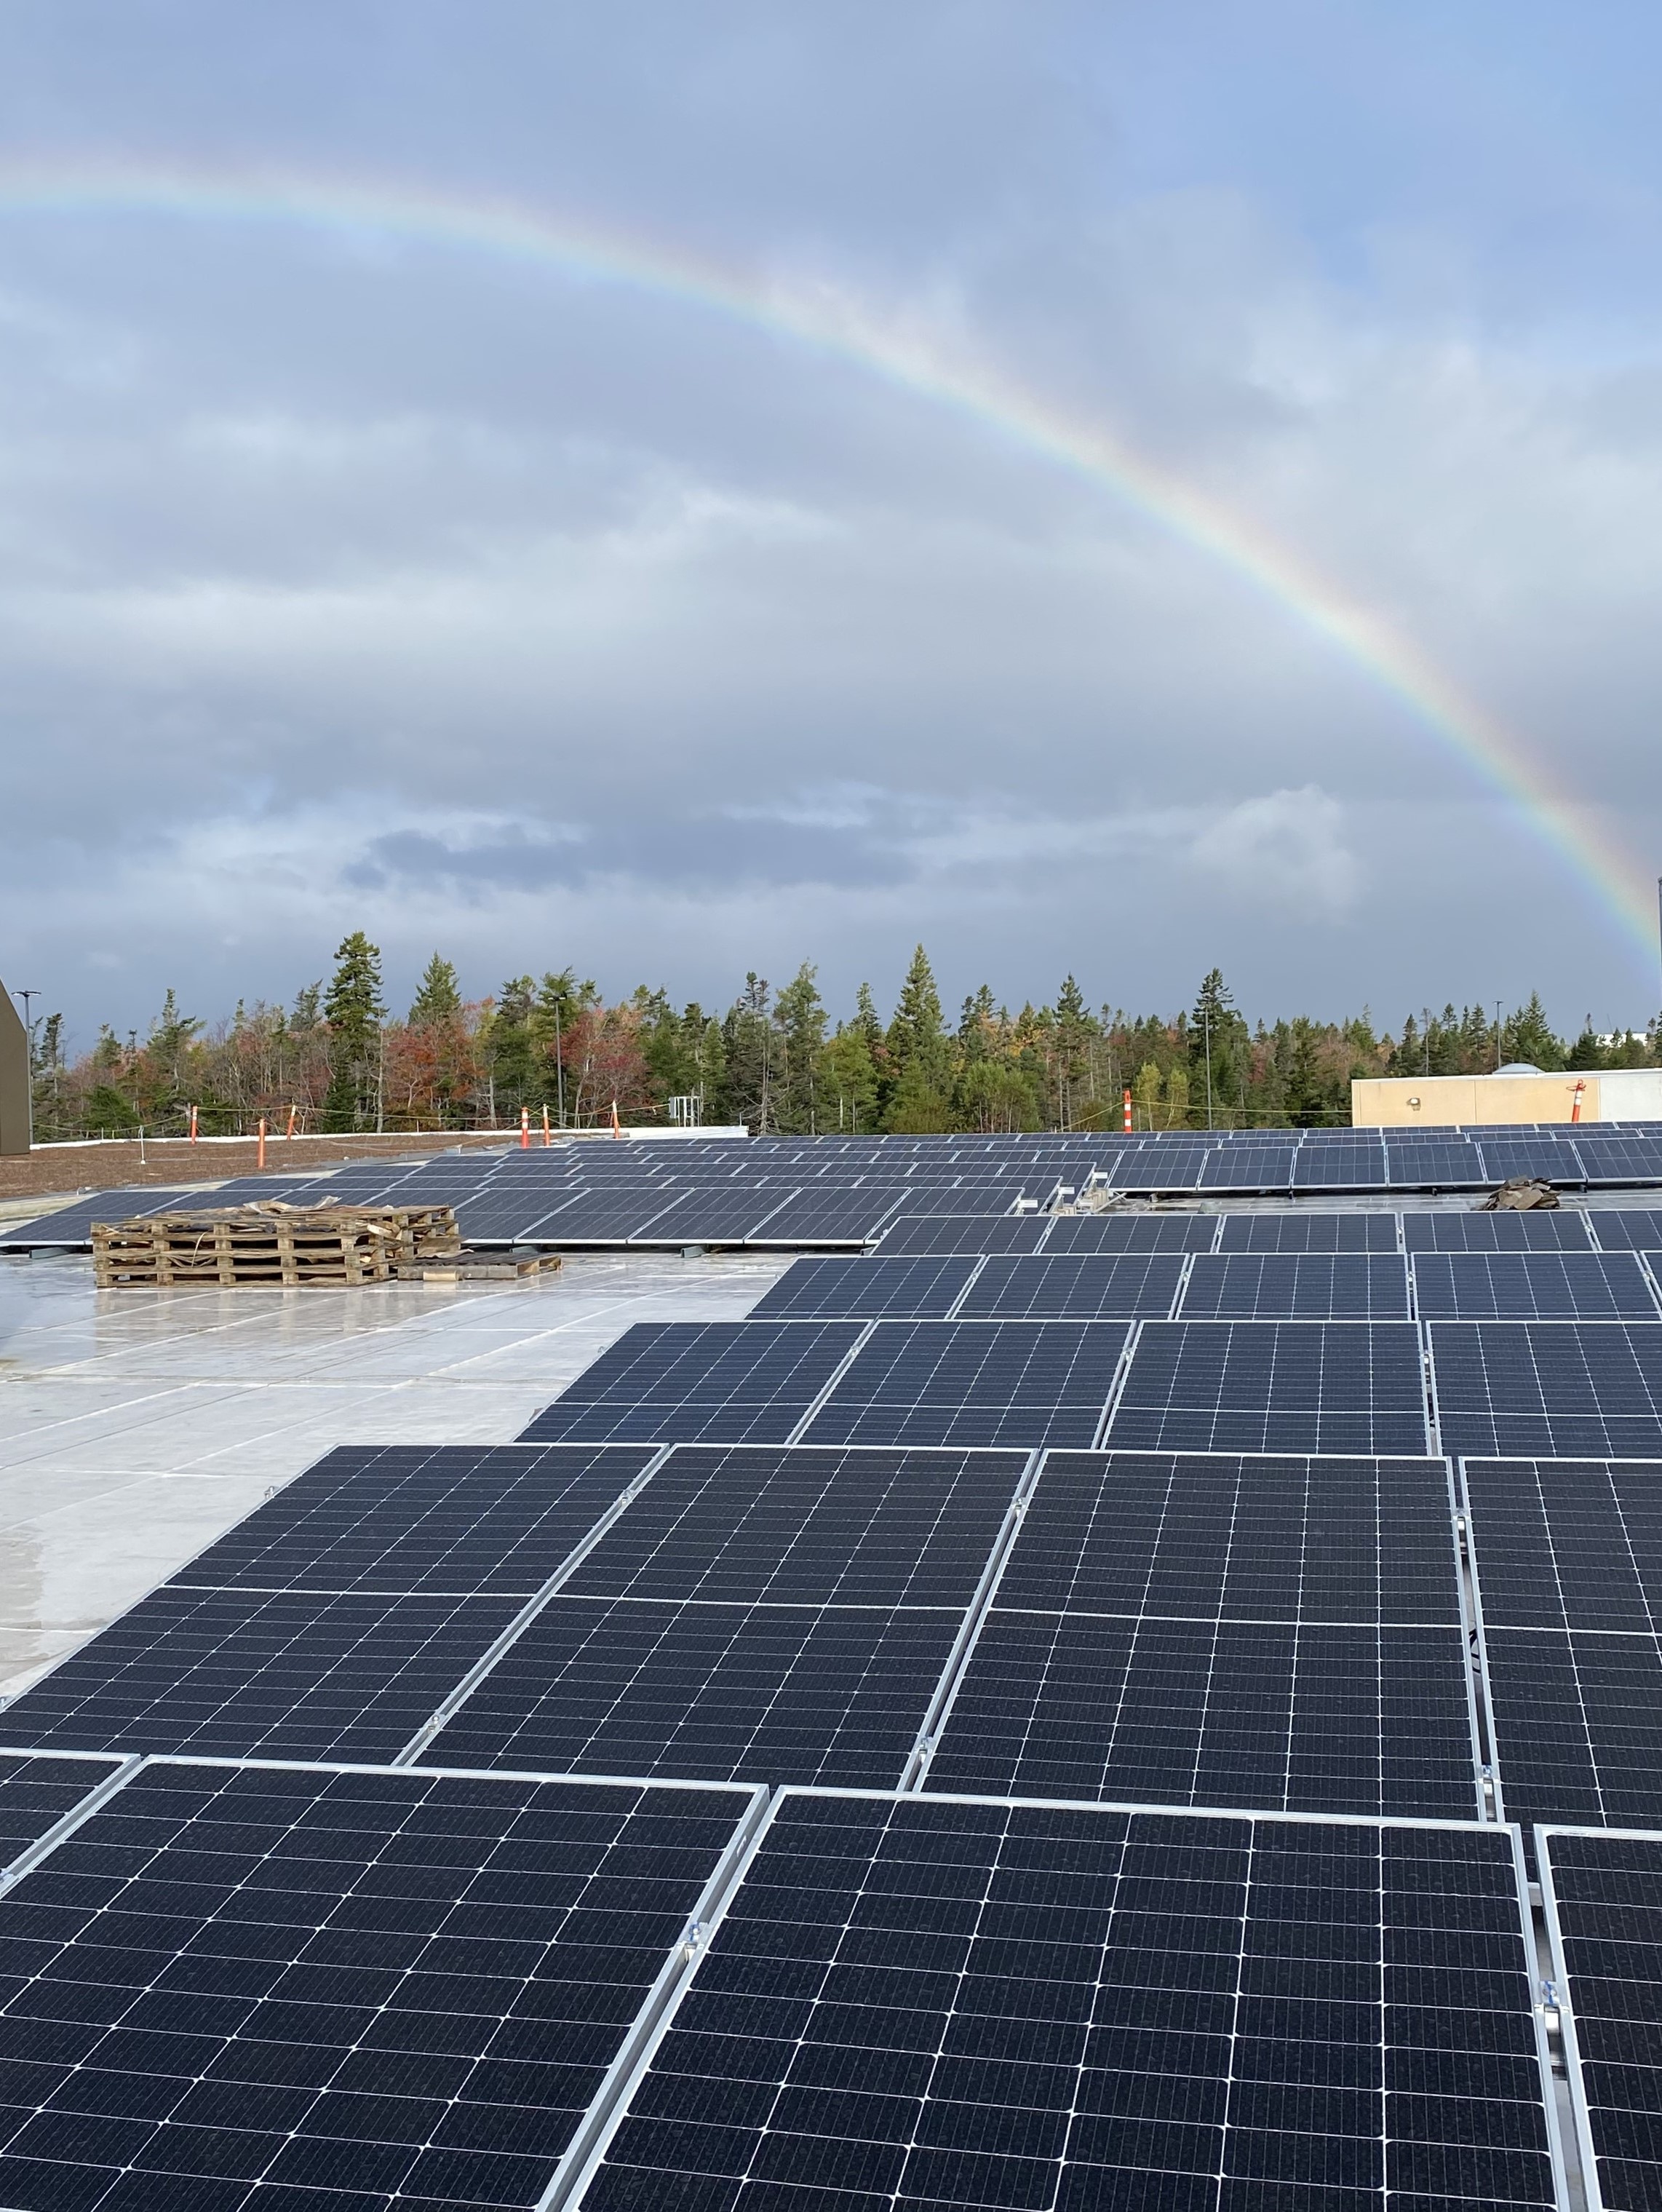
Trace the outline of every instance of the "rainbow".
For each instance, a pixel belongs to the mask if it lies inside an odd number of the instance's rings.
[[[1256,523],[1156,464],[1099,424],[1077,419],[984,362],[951,356],[929,338],[886,322],[844,295],[734,271],[699,256],[505,200],[396,185],[318,178],[276,169],[211,173],[167,163],[28,159],[0,162],[0,216],[117,214],[308,227],[390,236],[534,264],[575,279],[634,288],[727,317],[843,362],[936,405],[947,407],[1049,463],[1108,491],[1168,532],[1222,564],[1344,655],[1522,816],[1539,842],[1580,878],[1650,973],[1657,949],[1653,878],[1601,828],[1592,810],[1553,781],[1524,744],[1379,614],[1341,590]]]

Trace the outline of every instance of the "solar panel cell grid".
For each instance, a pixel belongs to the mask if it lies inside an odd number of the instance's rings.
[[[1471,1461],[1465,1468],[1499,1775],[1507,1817],[1526,1822],[1563,1820],[1647,1825],[1662,1821],[1662,1465]]]
[[[1395,1253],[1398,1249],[1398,1217],[1392,1212],[1234,1212],[1223,1216],[1218,1250],[1222,1253]]]
[[[1477,1810],[1473,1731],[1446,1465],[1441,1461],[1371,1462],[1054,1454],[1048,1458],[929,1767],[930,1790],[1468,1819]]]
[[[1662,1325],[1656,1322],[1474,1322],[1433,1321],[1428,1325],[1441,1444],[1453,1456],[1642,1457],[1662,1455]]]
[[[1179,1253],[1210,1251],[1218,1232],[1218,1216],[1208,1214],[1165,1212],[1067,1216],[1056,1218],[1045,1249],[1047,1256],[1063,1253]]]
[[[1143,1322],[1104,1441],[1124,1449],[1307,1453],[1416,1454],[1427,1449],[1428,1438],[1418,1331],[1407,1322]]]
[[[1662,1320],[1651,1282],[1636,1255],[1538,1250],[1525,1252],[1421,1252],[1413,1262],[1416,1307],[1420,1317],[1615,1320],[1623,1318]]]
[[[961,1611],[917,1607],[581,1600],[560,1595],[541,1611],[434,1741],[431,1756],[450,1765],[613,1775],[884,1787],[897,1785],[961,1625]]]
[[[5,1732],[19,1746],[318,1759],[337,1757],[377,1760],[393,1758],[520,1608],[518,1598],[346,1595],[167,1589],[155,1592],[58,1666],[6,1709]]]
[[[858,1318],[945,1316],[968,1284],[979,1264],[973,1256],[902,1259],[827,1257],[797,1261],[752,1309],[752,1319]]]
[[[596,2212],[676,2201],[682,2176],[697,2175],[689,2204],[1009,2207],[1359,2207],[1391,2202],[1550,2206],[1556,2196],[1530,1976],[1509,1842],[1495,1832],[1355,1828],[1033,1807],[786,1797],[656,2056],[585,2202]]]
[[[1164,1317],[1171,1312],[1182,1279],[1184,1261],[1178,1254],[1074,1254],[990,1256],[966,1295],[958,1311],[963,1318],[1130,1318],[1147,1315]]]
[[[117,1771],[117,1760],[79,1759],[0,1753],[0,1869],[11,1864]]]
[[[714,1323],[645,1323],[631,1328],[529,1425],[524,1438],[784,1443],[862,1334],[861,1322],[746,1322]]]
[[[716,1793],[628,1790],[414,1775],[179,1766],[145,1769],[0,1904],[6,1972],[0,1987],[0,2200],[30,2211],[100,2205],[214,2212],[244,2205],[534,2206],[727,1843],[745,1801]]]
[[[882,1231],[881,1256],[928,1256],[1034,1252],[1052,1229],[1051,1217],[1038,1214],[990,1217],[925,1216],[905,1213],[893,1218]]]
[[[1127,1325],[1115,1322],[879,1323],[804,1431],[804,1441],[816,1443],[1003,1445],[1025,1449],[1092,1443],[1126,1341]]]
[[[1408,1319],[1410,1310],[1408,1279],[1404,1261],[1396,1254],[1237,1253],[1197,1255],[1192,1262],[1180,1310],[1184,1318],[1311,1318]]]
[[[1662,1835],[1589,1835],[1554,1830],[1542,1837],[1542,1875],[1558,1957],[1560,1988],[1568,1999],[1566,2051],[1572,2097],[1597,2184],[1597,2201],[1609,2212],[1645,2212],[1662,2200],[1662,2144],[1655,2122],[1662,2095]]]
[[[1027,1461],[1020,1453],[797,1449],[786,1451],[684,1447],[673,1453],[643,1493],[563,1587],[567,1595],[802,1604],[968,1606]]]
[[[534,1449],[518,1446],[341,1447],[296,1479],[180,1571],[172,1586],[324,1592],[533,1595],[653,1455],[648,1447],[560,1446]]]
[[[1662,1212],[1595,1209],[1580,1217],[1591,1230],[1598,1247],[1607,1251],[1632,1250],[1662,1252]]]
[[[1408,1251],[1492,1251],[1557,1250],[1580,1254],[1592,1248],[1586,1228],[1588,1214],[1561,1208],[1513,1211],[1408,1213],[1404,1216],[1404,1242]]]

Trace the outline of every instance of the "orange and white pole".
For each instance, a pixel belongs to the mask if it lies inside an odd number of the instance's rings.
[[[189,1109],[189,1141],[194,1146],[198,1141],[198,1110],[197,1106],[193,1104]]]
[[[264,1172],[266,1164],[267,1120],[263,1115],[258,1122],[258,1139],[257,1170]]]
[[[1123,1130],[1128,1133],[1133,1132],[1133,1108],[1131,1090],[1128,1087],[1124,1090],[1123,1103]]]
[[[530,1149],[530,1116],[528,1106],[522,1105],[520,1118],[520,1145],[522,1149]]]
[[[612,1135],[616,1139],[621,1139],[622,1131],[618,1111],[617,1103],[615,1097],[611,1100],[610,1115]]]
[[[1586,1087],[1585,1079],[1578,1079],[1574,1088],[1572,1109],[1570,1118],[1571,1123],[1579,1123],[1581,1116],[1581,1107]]]
[[[542,1107],[543,1140],[544,1147],[550,1147],[552,1141],[549,1109],[545,1101]]]
[[[297,1117],[297,1106],[292,1103],[288,1111],[285,1136],[286,1139],[291,1139],[294,1137]]]

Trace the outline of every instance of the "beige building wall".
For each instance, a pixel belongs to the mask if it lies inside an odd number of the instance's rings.
[[[1582,1087],[1579,1119],[1585,1123],[1601,1120],[1600,1078],[1597,1075],[1558,1074],[1360,1079],[1352,1083],[1353,1126],[1396,1127],[1570,1122],[1578,1085]]]

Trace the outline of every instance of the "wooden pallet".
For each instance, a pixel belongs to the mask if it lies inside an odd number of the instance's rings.
[[[436,1262],[461,1249],[452,1208],[291,1207],[273,1200],[248,1206],[166,1213],[92,1225],[95,1281],[99,1288],[136,1287],[360,1285],[390,1280],[401,1265]]]
[[[550,1254],[519,1254],[500,1250],[464,1250],[454,1255],[399,1263],[397,1270],[399,1279],[446,1284],[522,1279],[561,1269],[561,1256]]]

